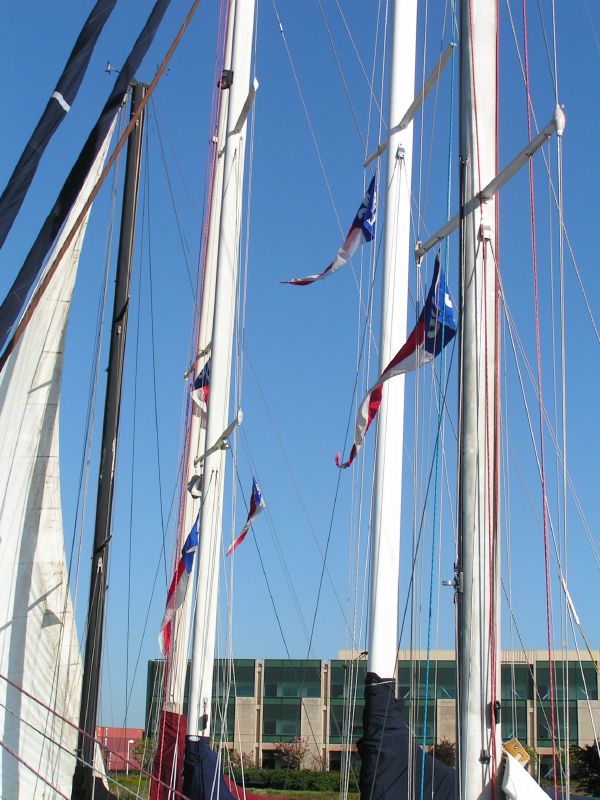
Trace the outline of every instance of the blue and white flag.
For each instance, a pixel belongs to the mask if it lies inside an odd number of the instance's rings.
[[[246,522],[241,532],[226,552],[227,557],[242,543],[248,532],[252,521],[266,506],[259,485],[253,477],[252,492],[250,502],[250,508]]]
[[[175,612],[183,603],[185,598],[190,576],[193,570],[194,556],[198,546],[199,536],[199,516],[198,516],[184,543],[167,595],[166,607],[159,634],[159,646],[162,654],[167,655],[170,649],[172,637],[172,622]]]
[[[361,204],[344,241],[335,258],[322,273],[301,278],[296,278],[282,282],[296,286],[305,286],[328,277],[349,261],[353,257],[359,246],[366,242],[370,242],[374,237],[377,208],[376,173],[370,183],[366,194]]]
[[[336,455],[336,465],[341,468],[348,468],[355,458],[364,440],[366,434],[381,405],[383,385],[390,378],[416,369],[433,360],[454,337],[457,331],[457,316],[448,291],[444,272],[440,267],[439,255],[436,259],[432,281],[425,303],[415,327],[405,343],[385,369],[376,384],[368,391],[359,408],[355,430],[354,443],[347,461],[342,463],[340,455]]]

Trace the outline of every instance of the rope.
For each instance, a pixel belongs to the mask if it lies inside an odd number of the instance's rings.
[[[137,123],[167,67],[201,0],[194,0],[190,9],[185,19],[140,103],[107,162],[100,176],[53,262],[48,268],[43,278],[38,284],[20,321],[17,325],[0,358],[0,371],[4,366],[8,357],[20,339],[41,299],[48,286],[49,282],[80,227],[87,213],[127,140],[131,132]]]
[[[556,769],[555,691],[552,663],[551,600],[549,547],[544,449],[544,430],[542,404],[543,390],[542,381],[541,340],[536,239],[533,161],[529,160],[529,179],[532,259],[534,291],[536,344],[539,403],[539,430],[541,481],[543,512],[543,534],[546,581],[546,598],[547,632],[550,685],[551,723],[554,799],[558,800],[558,789]],[[526,0],[522,0],[525,71],[525,81],[527,108],[528,135],[530,140],[532,131],[530,106],[531,102],[530,92]]]

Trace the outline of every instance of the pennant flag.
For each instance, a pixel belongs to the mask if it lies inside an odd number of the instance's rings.
[[[194,554],[198,546],[199,536],[199,515],[186,539],[179,558],[174,575],[168,590],[165,610],[158,639],[160,650],[164,657],[169,652],[172,638],[172,622],[175,612],[184,603],[189,578],[193,568]]]
[[[195,379],[193,385],[191,395],[193,400],[199,409],[202,417],[206,417],[208,401],[211,369],[211,359],[209,358],[200,372]]]
[[[370,242],[374,237],[377,208],[376,185],[376,173],[370,183],[368,189],[349,230],[345,240],[333,261],[322,273],[301,278],[294,278],[283,283],[296,286],[305,286],[328,277],[349,261],[353,257],[359,246],[365,242]]]
[[[444,273],[441,268],[438,255],[435,264],[433,278],[425,303],[415,327],[405,343],[385,369],[377,382],[369,391],[360,405],[357,417],[353,446],[347,461],[342,464],[339,452],[336,456],[336,465],[341,468],[346,468],[351,465],[363,443],[366,434],[381,405],[383,384],[390,378],[416,369],[433,360],[454,337],[457,330],[457,319],[455,310],[448,292]]]
[[[252,490],[250,502],[250,508],[246,522],[240,534],[226,552],[226,557],[230,555],[243,541],[249,531],[253,518],[257,516],[267,506],[262,496],[260,488],[254,477],[253,479]]]

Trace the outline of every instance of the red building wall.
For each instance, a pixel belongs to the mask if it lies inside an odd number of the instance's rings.
[[[127,772],[127,760],[129,760],[129,770],[138,770],[141,766],[139,762],[134,756],[133,752],[137,744],[143,737],[145,729],[133,728],[122,728],[97,726],[96,737],[105,749],[105,768],[107,772]]]

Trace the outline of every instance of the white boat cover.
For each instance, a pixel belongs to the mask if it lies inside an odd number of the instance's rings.
[[[512,756],[506,753],[504,758],[506,758],[502,783],[502,787],[503,791],[510,800],[548,800],[548,796],[526,769]]]
[[[70,794],[75,762],[82,668],[70,591],[63,536],[59,465],[59,401],[66,327],[81,248],[89,212],[52,278],[27,327],[0,374],[0,742],[0,798],[53,798]],[[114,122],[49,260],[50,265],[102,171],[114,126]],[[27,692],[57,713],[51,712],[23,692]],[[60,720],[64,716],[72,725]]]

